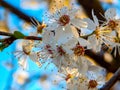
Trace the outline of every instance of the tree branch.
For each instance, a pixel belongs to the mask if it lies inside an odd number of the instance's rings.
[[[31,40],[42,40],[42,38],[41,37],[31,36],[25,36],[24,39]]]
[[[92,19],[92,15],[91,12],[93,8],[95,14],[98,18],[100,20],[104,20],[102,21],[106,20],[100,15],[100,12],[103,16],[104,15],[104,11],[99,1],[97,0],[77,0],[79,4],[83,6],[84,10],[85,10],[87,15],[88,15],[88,17]]]
[[[14,7],[3,0],[0,0],[0,5],[6,8],[15,14],[19,17],[27,22],[32,22],[29,16],[25,14],[19,10]]]
[[[107,69],[107,71],[115,73],[114,72],[119,68],[120,64],[118,61],[116,63],[116,60],[120,60],[118,59],[112,59],[114,60],[110,63],[106,62],[106,61],[103,56],[105,54],[103,53],[99,52],[101,53],[96,53],[91,50],[86,50],[85,53],[87,56],[91,58],[97,63],[101,66]]]
[[[7,36],[12,36],[13,34],[12,33],[4,32],[0,31],[0,35]]]
[[[110,89],[116,82],[120,77],[120,66],[118,69],[110,80],[99,90],[110,90]]]
[[[42,40],[42,37],[30,36],[24,36],[24,38],[18,38],[20,39],[34,40]],[[0,35],[5,36],[9,36],[16,40],[17,38],[13,37],[14,35],[15,34],[4,32],[0,31]]]

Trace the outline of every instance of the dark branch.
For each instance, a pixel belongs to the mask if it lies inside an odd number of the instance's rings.
[[[0,5],[6,8],[15,14],[19,17],[27,22],[32,22],[29,16],[25,14],[19,10],[14,7],[3,0],[0,0]]]
[[[42,40],[42,38],[41,37],[29,36],[25,36],[24,39],[33,40]]]
[[[42,40],[42,37],[30,36],[24,36],[24,38],[18,38],[21,39],[34,40]],[[17,38],[14,37],[14,34],[5,32],[0,31],[0,35],[5,36],[9,36],[16,40]],[[2,40],[1,39],[1,41],[2,41]]]
[[[88,16],[88,17],[92,19],[92,17],[91,13],[92,9],[94,10],[95,14],[98,18],[100,20],[105,20],[100,14],[100,12],[103,16],[104,15],[104,11],[99,1],[97,0],[77,0],[80,5],[82,5],[82,6],[86,12],[86,13]]]
[[[0,35],[7,36],[12,36],[14,34],[5,32],[0,31]]]
[[[91,58],[97,63],[101,66],[105,68],[110,72],[114,72],[119,68],[117,66],[113,65],[115,63],[108,63],[104,60],[103,53],[102,55],[94,53],[92,50],[87,50],[86,49],[85,54]]]
[[[120,77],[120,67],[115,73],[111,79],[99,90],[110,90],[110,89],[116,82]]]

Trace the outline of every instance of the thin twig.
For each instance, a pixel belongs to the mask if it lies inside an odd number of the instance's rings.
[[[110,90],[110,89],[116,82],[120,77],[120,66],[118,69],[110,80],[99,90]]]
[[[12,36],[13,34],[12,33],[4,32],[0,31],[0,35],[7,36]]]
[[[119,68],[113,64],[115,63],[110,63],[106,62],[103,56],[103,54],[97,54],[91,50],[87,50],[86,49],[85,54],[91,58],[97,63],[101,66],[105,68],[110,72],[114,72],[113,73]]]
[[[6,8],[15,14],[19,17],[27,22],[32,22],[30,18],[31,17],[27,15],[21,11],[17,9],[11,5],[9,4],[4,0],[0,0],[0,5]]]
[[[23,38],[18,38],[20,39],[34,40],[42,40],[42,37],[30,36],[26,36]],[[13,37],[13,34],[12,33],[4,32],[0,31],[0,35],[5,36],[9,36],[16,40],[17,38]],[[1,41],[2,41],[2,40],[1,39]]]
[[[24,39],[31,40],[42,40],[42,37],[30,36],[25,36]]]
[[[87,15],[88,15],[88,17],[92,19],[92,15],[91,12],[93,8],[95,14],[99,20],[103,20],[104,22],[105,18],[103,18],[100,14],[100,12],[103,16],[104,15],[104,11],[99,1],[100,0],[77,0],[80,5],[82,5],[83,9],[85,10]]]

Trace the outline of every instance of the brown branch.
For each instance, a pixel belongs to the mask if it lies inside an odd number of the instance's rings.
[[[87,15],[88,15],[88,17],[92,19],[92,13],[91,15],[92,8],[94,11],[96,16],[97,16],[99,20],[105,20],[100,14],[100,12],[103,16],[104,15],[104,11],[99,1],[97,0],[77,0],[79,4],[81,4],[84,9],[85,10]]]
[[[118,68],[118,69],[110,80],[99,90],[110,90],[110,89],[117,81],[120,77],[120,68]]]
[[[14,7],[3,0],[0,0],[0,5],[6,8],[10,11],[17,15],[19,17],[27,22],[32,22],[29,16],[25,14],[19,10]]]
[[[24,38],[18,38],[21,39],[34,40],[42,40],[42,37],[30,36],[24,36]],[[0,35],[5,36],[9,36],[15,39],[16,41],[17,37],[16,39],[12,33],[9,33],[0,31]],[[1,41],[2,41],[2,40],[1,39]]]
[[[38,37],[32,36],[25,36],[24,39],[31,40],[42,40],[42,37]]]
[[[115,66],[114,63],[107,63],[104,58],[103,55],[104,54],[99,54],[101,53],[97,54],[91,50],[87,50],[86,49],[85,54],[91,58],[97,63],[101,66],[105,68],[110,72],[115,72],[118,68],[118,66]]]
[[[0,35],[7,36],[12,36],[14,34],[5,32],[0,31]]]

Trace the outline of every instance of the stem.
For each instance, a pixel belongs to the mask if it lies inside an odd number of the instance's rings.
[[[38,37],[32,36],[25,36],[24,39],[31,40],[42,40],[42,37]]]
[[[32,21],[29,16],[24,13],[21,11],[17,9],[11,5],[9,4],[4,0],[0,0],[0,5],[6,8],[15,14],[19,17],[27,22],[32,22]]]
[[[82,6],[86,12],[86,13],[89,17],[89,18],[93,19],[92,18],[91,12],[93,8],[95,12],[95,14],[99,20],[101,20],[105,21],[105,20],[100,14],[100,12],[103,16],[104,15],[104,11],[99,1],[100,0],[77,0],[80,5],[82,5]]]
[[[116,82],[120,77],[120,66],[118,69],[110,80],[99,90],[110,90],[110,89]]]
[[[42,40],[42,37],[30,36],[26,36],[23,38],[20,39],[34,40]],[[4,36],[8,36],[12,37],[16,40],[18,38],[13,37],[13,34],[11,33],[4,32],[0,31],[0,35]],[[3,41],[1,38],[0,41]]]
[[[97,63],[101,66],[105,68],[110,72],[114,72],[113,73],[117,70],[117,66],[115,67],[116,66],[112,63],[107,63],[104,58],[102,52],[100,52],[101,54],[96,53],[91,50],[85,50],[85,55],[91,58]]]
[[[0,31],[0,35],[7,36],[12,36],[13,34],[12,33],[4,32]]]

